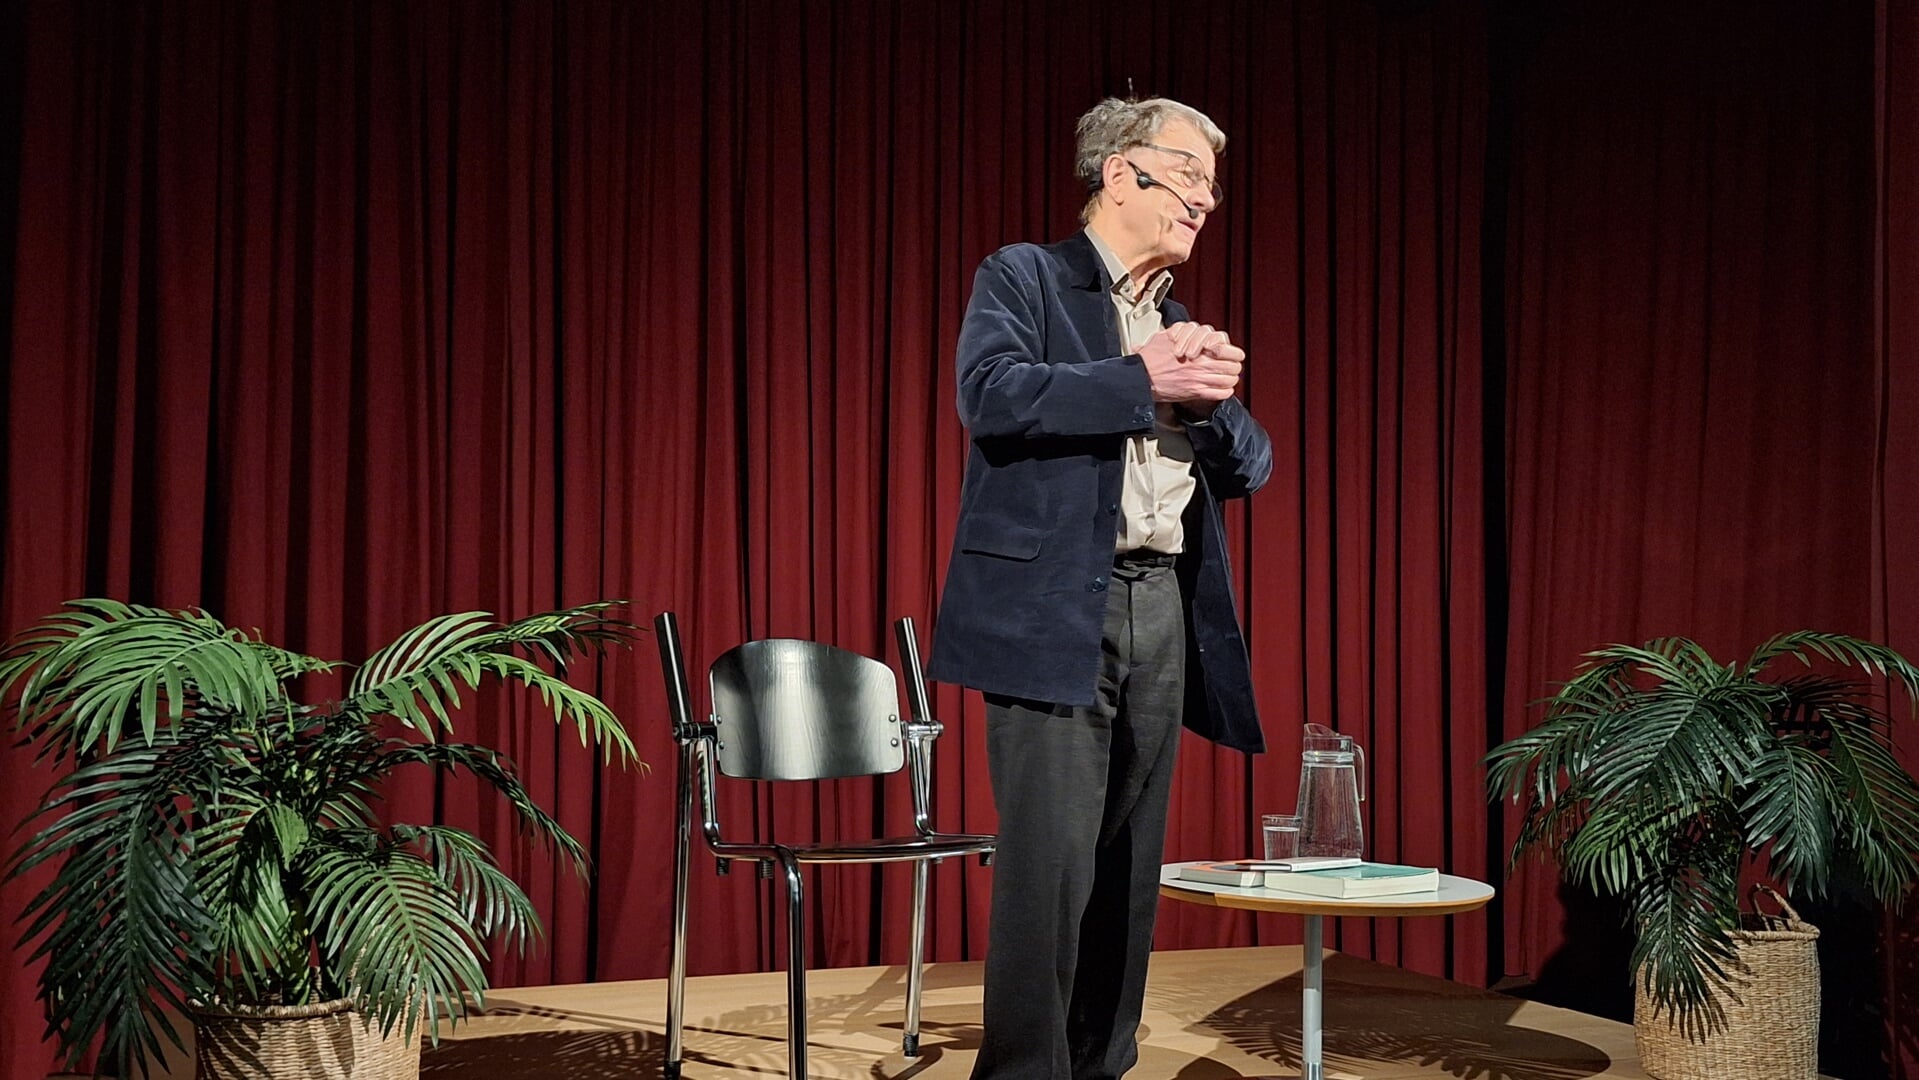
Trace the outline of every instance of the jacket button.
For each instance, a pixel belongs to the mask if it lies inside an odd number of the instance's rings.
[[[1097,593],[1105,591],[1106,587],[1106,583],[1104,577],[1096,577],[1088,586],[1089,591]]]
[[[1106,509],[1107,515],[1116,515],[1118,510],[1118,503],[1109,504],[1109,505]]]

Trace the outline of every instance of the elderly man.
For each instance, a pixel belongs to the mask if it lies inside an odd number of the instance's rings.
[[[1079,120],[1077,172],[1089,191],[1081,232],[1050,247],[1019,243],[996,252],[981,265],[958,343],[958,409],[972,436],[957,534],[937,627],[930,674],[986,693],[989,766],[1000,824],[985,991],[985,1034],[974,1077],[1001,1080],[1086,1080],[1121,1076],[1137,1059],[1136,1037],[1151,942],[1170,782],[1181,723],[1231,748],[1263,750],[1231,587],[1218,500],[1248,495],[1269,477],[1269,439],[1235,396],[1245,355],[1224,333],[1193,321],[1169,295],[1172,267],[1184,262],[1220,197],[1215,160],[1226,139],[1210,118],[1173,100],[1107,100]]]

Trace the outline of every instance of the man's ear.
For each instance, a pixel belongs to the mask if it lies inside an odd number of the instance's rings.
[[[1124,204],[1130,197],[1135,184],[1131,168],[1124,157],[1116,153],[1108,156],[1103,166],[1104,196],[1110,199],[1116,204]]]

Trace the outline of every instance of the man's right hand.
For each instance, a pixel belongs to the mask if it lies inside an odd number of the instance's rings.
[[[1236,359],[1221,358],[1209,354],[1193,355],[1195,344],[1215,333],[1211,327],[1192,323],[1182,323],[1157,332],[1138,350],[1147,372],[1154,400],[1168,403],[1197,402],[1217,403],[1231,398],[1236,390],[1242,364]]]

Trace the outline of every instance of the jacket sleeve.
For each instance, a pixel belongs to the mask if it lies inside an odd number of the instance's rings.
[[[1205,423],[1187,422],[1185,426],[1197,461],[1204,472],[1210,491],[1219,499],[1244,497],[1261,487],[1269,478],[1272,467],[1272,452],[1269,436],[1236,397],[1221,402]]]
[[[1017,255],[1004,250],[989,257],[980,267],[959,337],[957,356],[957,408],[973,438],[1082,436],[1142,433],[1152,430],[1155,414],[1150,383],[1139,355],[1128,355],[1077,363],[1047,362],[1035,269],[1017,265]]]

